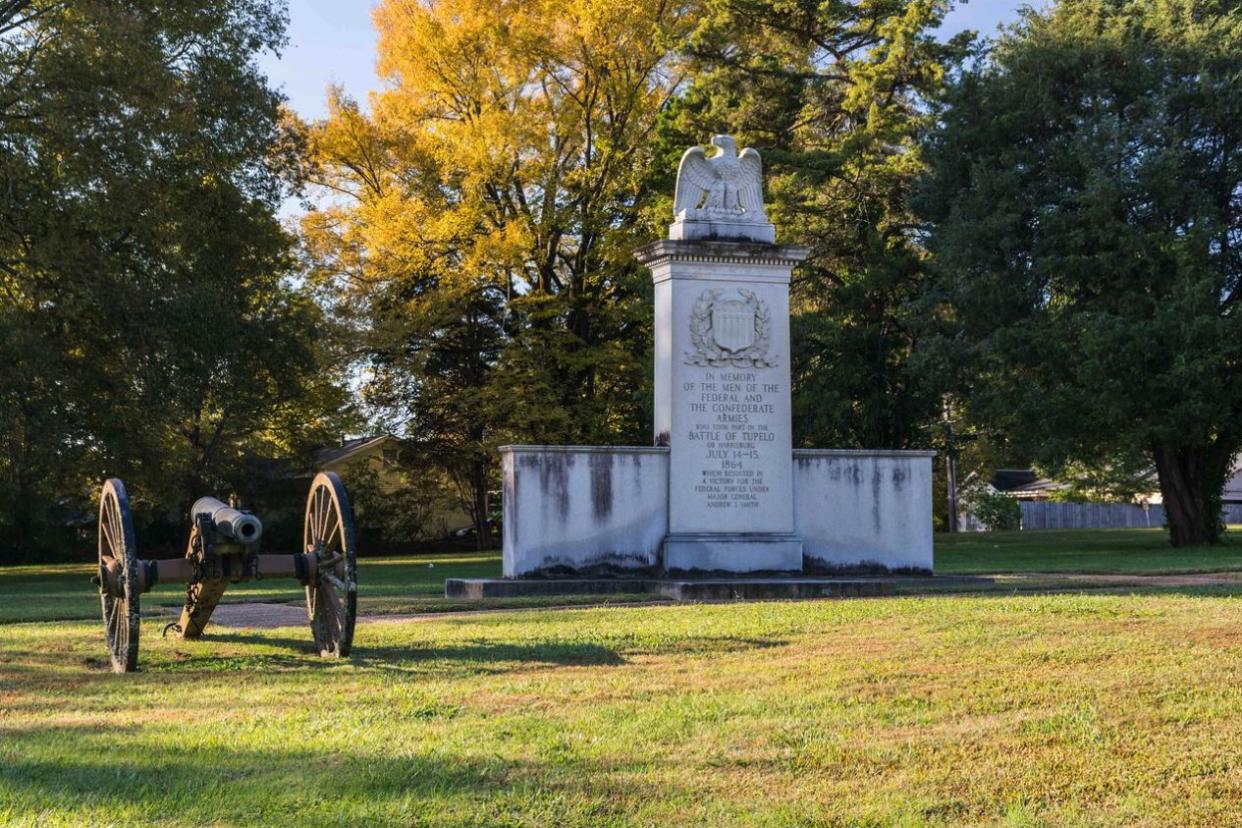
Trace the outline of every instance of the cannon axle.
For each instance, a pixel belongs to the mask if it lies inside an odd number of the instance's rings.
[[[320,576],[320,561],[314,553],[294,553],[290,554],[260,554],[239,560],[232,557],[222,557],[206,568],[188,559],[138,560],[138,586],[140,594],[148,592],[158,583],[218,581],[237,583],[268,578],[294,578],[304,586],[316,584]],[[124,580],[121,567],[113,563],[100,566],[99,572],[91,577],[90,582],[113,597],[124,598]],[[335,578],[330,573],[324,577]]]

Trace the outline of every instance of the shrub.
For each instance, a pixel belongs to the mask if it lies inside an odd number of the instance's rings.
[[[989,492],[980,492],[972,497],[970,503],[971,513],[991,530],[1012,530],[1020,528],[1021,510],[1018,501],[999,493]]]

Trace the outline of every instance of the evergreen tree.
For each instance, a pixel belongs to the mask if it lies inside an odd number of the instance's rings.
[[[938,375],[913,361],[923,328],[918,301],[927,278],[926,261],[907,200],[924,167],[918,139],[928,122],[928,100],[939,94],[947,69],[965,54],[969,33],[942,44],[933,35],[951,4],[935,0],[859,2],[788,2],[784,0],[710,0],[691,39],[692,84],[671,110],[662,130],[665,169],[675,170],[677,148],[716,132],[729,132],[763,152],[769,211],[784,242],[810,245],[812,255],[795,274],[791,295],[795,441],[800,445],[886,448],[924,447],[936,439],[941,402]]]
[[[944,346],[948,361],[962,366],[961,387],[977,420],[992,425],[1037,462],[1055,469],[1073,461],[1099,467],[1138,451],[1150,452],[1157,469],[1174,545],[1213,543],[1220,534],[1220,494],[1233,457],[1242,446],[1242,89],[1242,6],[1215,0],[1061,0],[1045,13],[1027,10],[986,59],[954,82],[928,150],[933,171],[920,207],[929,220],[945,316],[954,333]]]

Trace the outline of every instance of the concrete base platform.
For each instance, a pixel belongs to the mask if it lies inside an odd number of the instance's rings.
[[[803,565],[803,545],[801,539],[791,534],[764,534],[676,533],[668,535],[663,544],[663,559],[665,570],[676,575],[719,572],[738,573],[744,578],[750,573],[801,573]]]
[[[746,600],[884,596],[895,594],[896,579],[771,577],[771,578],[659,579],[538,579],[520,580],[498,579],[446,579],[445,597],[473,600],[498,598],[568,595],[657,594],[680,601]]]

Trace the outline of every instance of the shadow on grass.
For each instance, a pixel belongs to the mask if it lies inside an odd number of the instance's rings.
[[[446,646],[416,647],[398,645],[356,648],[352,657],[359,665],[374,668],[385,668],[395,664],[414,662],[445,661],[483,665],[514,663],[537,663],[564,666],[617,666],[625,664],[625,660],[616,650],[594,643],[544,642],[528,644],[476,642]]]
[[[298,654],[261,653],[247,654],[243,652],[190,654],[176,652],[176,660],[159,663],[151,667],[151,672],[176,672],[199,670],[210,672],[240,668],[303,669],[350,664],[362,668],[410,672],[412,668],[446,664],[468,669],[472,672],[488,671],[502,672],[517,664],[538,664],[558,666],[621,666],[627,663],[623,650],[644,654],[675,653],[688,655],[733,652],[782,646],[785,640],[718,636],[674,637],[659,643],[636,641],[623,648],[604,645],[598,642],[550,640],[518,643],[483,639],[447,644],[398,643],[375,646],[355,643],[350,658],[341,660],[317,657],[309,633],[306,639],[257,632],[208,634],[200,641],[287,648]]]
[[[448,662],[453,665],[500,672],[517,663],[563,666],[621,666],[627,663],[625,655],[645,655],[671,653],[686,655],[719,654],[783,646],[788,642],[782,640],[721,636],[717,637],[673,637],[659,643],[636,641],[613,647],[593,642],[552,641],[525,643],[475,641],[449,645],[425,647],[402,645],[356,647],[352,659],[361,667],[407,672],[420,664]]]
[[[158,672],[200,669],[219,671],[219,664],[238,666],[269,666],[274,668],[307,669],[319,665],[330,666],[346,664],[369,668],[384,667],[392,663],[452,661],[477,664],[534,662],[558,665],[622,665],[625,661],[616,651],[596,644],[569,642],[541,642],[526,644],[478,642],[446,646],[391,645],[381,646],[354,646],[350,657],[346,659],[318,658],[309,631],[305,639],[267,634],[259,631],[244,633],[213,633],[209,631],[199,642],[184,642],[189,646],[216,643],[286,648],[298,654],[257,653],[247,654],[243,652],[188,654],[178,652],[176,661],[154,665],[151,671]]]

